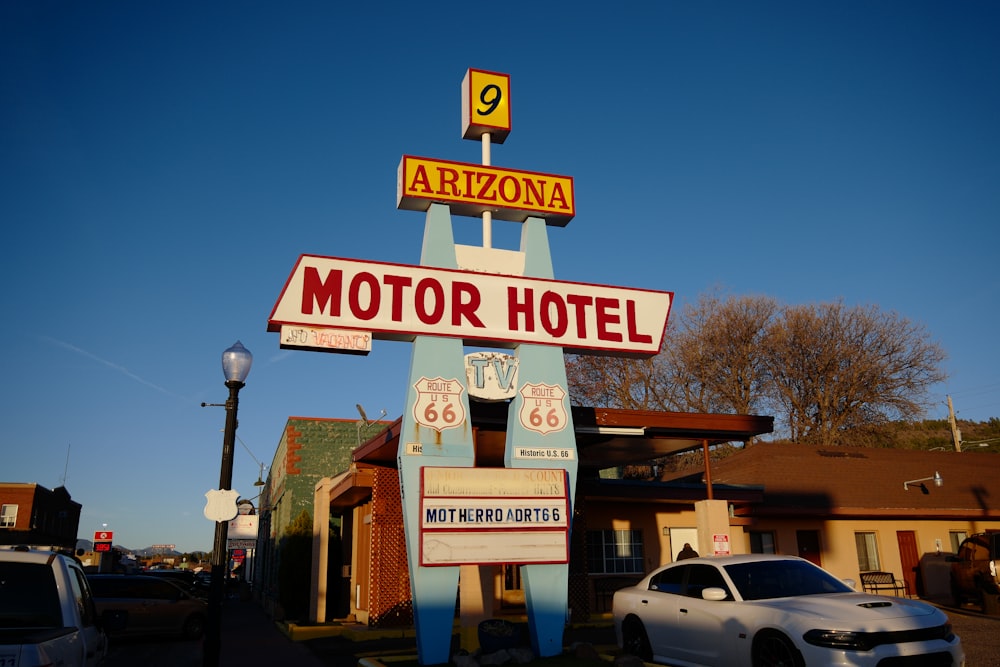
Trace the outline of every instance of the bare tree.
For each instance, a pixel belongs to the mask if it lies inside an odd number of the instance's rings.
[[[767,376],[761,341],[780,308],[776,300],[765,296],[741,296],[723,300],[716,294],[701,296],[696,303],[685,307],[669,342],[671,346],[661,353],[669,360],[664,367],[669,376],[665,384],[672,392],[670,402],[676,409],[719,413],[752,414],[762,406],[768,390],[763,384]]]
[[[665,359],[659,355],[650,359],[637,359],[582,355],[566,355],[566,366],[571,402],[578,405],[644,410],[655,410],[670,409],[662,402],[663,391],[662,384],[665,374],[660,367]]]
[[[939,366],[947,356],[922,327],[894,313],[884,313],[874,306],[848,308],[841,303],[783,307],[773,298],[762,296],[721,297],[716,294],[701,297],[672,318],[661,353],[649,361],[589,356],[571,356],[566,359],[571,398],[577,404],[623,408],[746,414],[774,414],[782,434],[794,441],[836,445],[848,430],[871,445],[880,442],[880,427],[890,421],[919,418],[926,407],[930,387],[946,378]]]
[[[874,306],[849,308],[838,303],[787,307],[769,329],[762,345],[768,368],[769,386],[777,416],[784,421],[792,441],[838,444],[845,430],[867,428],[895,420],[915,418],[923,413],[930,386],[946,378],[938,366],[946,357],[942,348],[930,340],[925,329],[893,313],[883,313]]]

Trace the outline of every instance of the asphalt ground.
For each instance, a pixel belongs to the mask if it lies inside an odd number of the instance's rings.
[[[373,658],[416,655],[416,642],[412,636],[379,637],[368,640],[361,640],[340,636],[328,636],[294,642],[282,626],[269,618],[261,607],[252,601],[233,601],[223,607],[220,667],[254,667],[260,665],[294,665],[298,667],[356,667],[360,658]],[[105,667],[215,667],[203,665],[202,642],[169,638],[114,640]],[[966,667],[1000,667],[1000,617],[985,615],[975,607],[957,608],[942,606],[952,622],[955,632],[961,637],[967,658]],[[569,627],[564,636],[564,645],[568,648],[579,642],[589,643],[600,649],[616,651],[613,627],[607,622]],[[458,649],[458,639],[456,635],[454,649]]]

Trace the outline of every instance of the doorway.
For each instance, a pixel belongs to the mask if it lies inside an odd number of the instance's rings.
[[[897,531],[896,535],[902,569],[902,574],[905,584],[905,591],[906,595],[919,594],[918,583],[919,555],[914,531]]]
[[[819,531],[815,530],[796,530],[796,538],[799,556],[813,563],[818,566],[822,566],[821,559],[821,552]]]

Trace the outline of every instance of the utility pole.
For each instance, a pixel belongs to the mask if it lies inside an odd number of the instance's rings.
[[[948,394],[947,399],[947,403],[949,411],[949,421],[953,437],[955,452],[961,452],[961,432],[957,425],[951,397]]]

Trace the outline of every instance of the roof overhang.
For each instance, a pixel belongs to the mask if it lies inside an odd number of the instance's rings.
[[[744,442],[773,430],[773,417],[766,416],[691,413],[575,407],[572,410],[580,468],[601,469],[623,465],[643,463],[662,457],[724,442]],[[502,468],[509,403],[474,403],[470,405],[473,427],[476,431],[477,451],[477,465],[498,465]],[[399,418],[354,451],[353,461],[396,468],[402,418]]]

